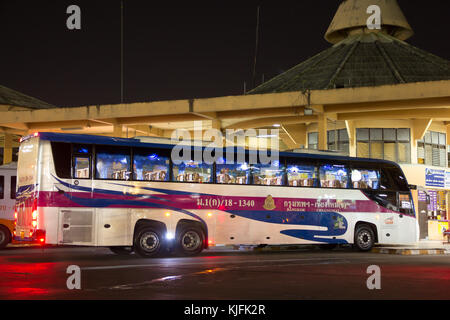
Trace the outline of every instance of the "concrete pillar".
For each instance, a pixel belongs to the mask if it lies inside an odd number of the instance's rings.
[[[327,119],[326,114],[323,113],[318,115],[318,149],[321,150],[327,150]]]
[[[417,119],[411,121],[411,164],[416,164],[418,163],[417,154],[417,140],[423,139],[424,136],[426,132],[430,126],[432,122],[432,119]]]
[[[356,129],[355,122],[351,120],[346,120],[345,123],[349,139],[349,156],[356,157],[357,153],[356,142]]]
[[[122,125],[113,125],[113,136],[116,137],[120,137],[120,138],[124,137],[123,128],[125,127]]]
[[[8,133],[5,133],[4,138],[4,145],[3,160],[3,164],[7,164],[11,162],[12,162],[12,157],[13,139],[13,135]]]

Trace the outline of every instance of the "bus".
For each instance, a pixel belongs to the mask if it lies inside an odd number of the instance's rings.
[[[0,166],[0,249],[4,249],[13,239],[14,225],[14,211],[16,187],[16,180],[17,162],[11,162],[11,163]]]
[[[278,160],[266,165],[249,162],[250,150],[244,150],[245,161],[234,163],[222,158],[211,164],[193,160],[178,162],[172,160],[171,152],[175,144],[148,141],[144,138],[116,138],[101,136],[39,132],[21,139],[18,160],[18,188],[16,200],[16,239],[20,241],[33,240],[47,244],[109,247],[116,254],[128,254],[134,252],[144,257],[152,257],[169,250],[184,255],[195,255],[207,248],[224,245],[248,245],[252,246],[314,244],[329,248],[341,244],[350,244],[362,251],[368,251],[376,244],[409,244],[417,242],[418,226],[409,185],[399,165],[390,161],[294,152],[279,152]]]

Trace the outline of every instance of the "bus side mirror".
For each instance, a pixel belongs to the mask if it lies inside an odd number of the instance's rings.
[[[415,185],[409,184],[408,187],[410,190],[417,190],[417,185]]]

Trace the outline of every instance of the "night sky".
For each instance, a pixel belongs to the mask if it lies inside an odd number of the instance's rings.
[[[267,80],[312,56],[330,46],[323,37],[341,1],[337,0],[256,1],[247,0],[166,2],[125,0],[124,16],[124,102],[133,102],[221,96],[243,94],[245,81],[251,89],[255,41],[256,7],[261,2],[260,42],[257,69],[257,84],[261,83],[263,77]],[[0,84],[58,106],[75,106],[120,103],[120,0],[60,0],[46,1],[0,0],[1,63]],[[408,43],[450,60],[449,26],[450,22],[450,0],[397,0],[415,33]],[[82,17],[82,30],[73,31],[66,29],[67,7],[72,4],[80,5]]]

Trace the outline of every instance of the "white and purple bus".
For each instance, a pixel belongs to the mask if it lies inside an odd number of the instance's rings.
[[[267,165],[248,162],[250,151],[244,149],[245,162],[231,163],[225,159],[208,164],[197,161],[184,161],[177,165],[170,159],[174,144],[150,142],[144,138],[125,139],[99,136],[51,133],[36,133],[21,140],[18,161],[18,190],[16,200],[16,240],[35,240],[42,243],[61,245],[104,246],[119,254],[137,253],[142,256],[150,257],[170,249],[186,255],[198,254],[205,248],[220,245],[255,245],[314,244],[330,247],[340,244],[352,244],[362,251],[370,250],[374,244],[410,244],[417,242],[418,226],[409,185],[400,167],[395,162],[341,156],[290,152],[279,152],[279,161]]]

